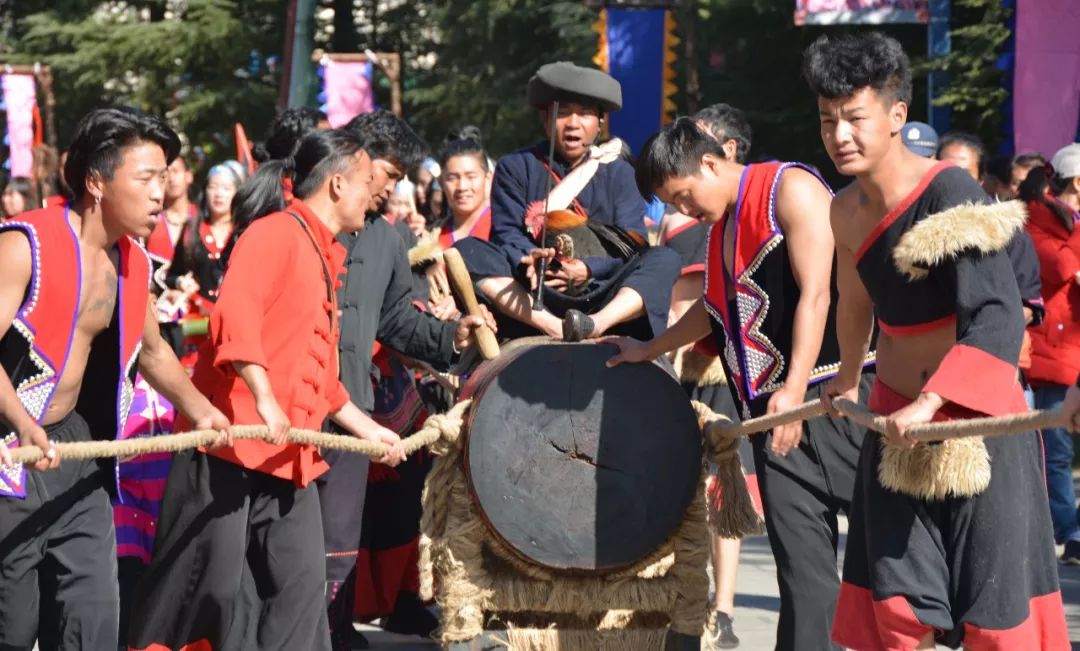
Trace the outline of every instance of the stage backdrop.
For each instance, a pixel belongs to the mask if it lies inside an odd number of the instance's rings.
[[[795,25],[824,24],[849,24],[853,23],[870,24],[895,23],[927,23],[929,19],[928,4],[927,0],[796,0]]]
[[[1059,149],[1077,139],[1080,115],[1080,4],[1076,0],[1019,0],[1016,4],[1015,60],[1013,98],[1013,131],[1015,152],[1037,151],[1049,158]]]
[[[679,41],[675,34],[675,21],[670,11],[665,9],[617,8],[602,9],[595,29],[599,34],[599,49],[594,61],[596,65],[616,78],[622,86],[623,108],[609,116],[608,129],[611,134],[624,140],[636,155],[644,142],[662,126],[673,120],[677,109],[672,98],[676,91],[674,64],[676,57],[674,48]]]

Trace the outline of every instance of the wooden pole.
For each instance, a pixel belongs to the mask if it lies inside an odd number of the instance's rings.
[[[285,32],[285,37],[282,73],[279,91],[278,104],[279,109],[287,108],[291,79],[292,62],[293,54],[293,37],[295,29],[297,4],[297,0],[289,0],[286,13]]]
[[[697,19],[697,0],[686,0],[685,15],[687,19],[683,21],[682,28],[684,45],[685,91],[688,113],[692,115],[700,109],[701,91],[696,48],[695,23]]]

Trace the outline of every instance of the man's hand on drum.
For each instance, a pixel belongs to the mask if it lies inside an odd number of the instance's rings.
[[[570,258],[562,258],[557,266],[549,266],[545,280],[546,285],[557,291],[565,291],[570,288],[581,286],[588,282],[590,275],[590,271],[588,267],[582,260]]]
[[[537,287],[537,273],[536,269],[538,261],[545,258],[547,259],[550,267],[550,263],[556,257],[556,250],[552,248],[546,248],[544,249],[534,249],[527,255],[521,258],[520,263],[525,266],[526,277],[528,280],[530,290],[535,290]]]
[[[479,305],[481,315],[468,315],[458,320],[455,332],[455,338],[454,343],[455,349],[461,351],[470,346],[474,340],[474,334],[477,329],[485,325],[489,327],[492,331],[497,333],[497,327],[495,319],[489,310],[483,305]]]
[[[610,368],[625,363],[650,362],[658,356],[651,349],[649,342],[644,342],[628,337],[604,337],[598,341],[615,345],[618,349],[617,353],[607,361],[606,365]]]

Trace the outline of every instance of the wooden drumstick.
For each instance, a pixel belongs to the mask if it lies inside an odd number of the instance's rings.
[[[447,274],[452,284],[464,303],[468,314],[484,318],[475,295],[471,277],[458,250],[454,248],[448,248],[444,253],[443,258],[446,264]],[[481,354],[483,358],[488,360],[493,359],[499,355],[499,345],[493,331],[485,324],[475,330],[475,338]]]

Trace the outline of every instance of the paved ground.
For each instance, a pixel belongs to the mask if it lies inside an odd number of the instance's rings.
[[[739,648],[751,651],[767,651],[773,648],[775,640],[775,630],[779,608],[779,599],[775,577],[775,565],[765,537],[754,537],[744,541],[740,562],[736,602],[736,632],[742,642]],[[1060,574],[1073,651],[1080,651],[1080,567],[1060,567]],[[385,633],[366,626],[365,634],[372,643],[371,649],[391,651],[429,651],[438,647],[434,643]],[[845,543],[842,535],[841,546]]]

